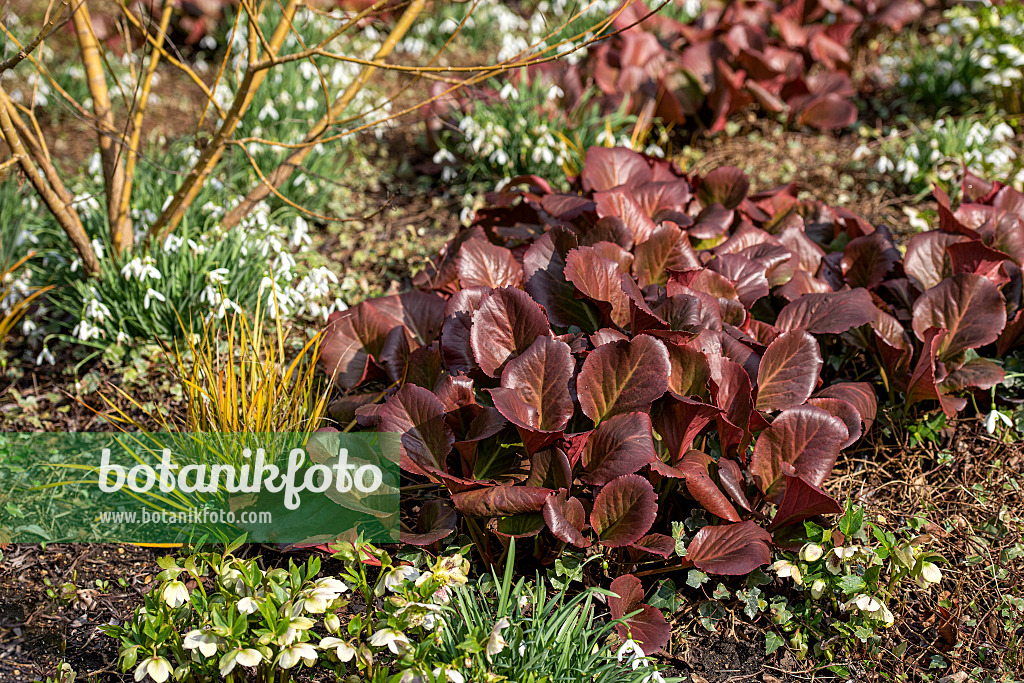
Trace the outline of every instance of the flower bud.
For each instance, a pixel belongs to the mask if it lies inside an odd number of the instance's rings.
[[[814,599],[819,599],[824,592],[826,586],[825,581],[821,579],[818,579],[813,582],[810,590],[811,594]]]

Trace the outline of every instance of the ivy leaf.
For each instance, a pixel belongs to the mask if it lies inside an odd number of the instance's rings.
[[[766,635],[766,655],[771,655],[783,645],[784,641],[780,636],[773,632],[768,632]]]

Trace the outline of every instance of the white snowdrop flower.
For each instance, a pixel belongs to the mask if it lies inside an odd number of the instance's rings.
[[[116,338],[116,343],[122,345],[132,340],[127,334],[120,330]]]
[[[170,234],[165,239],[163,245],[163,251],[171,253],[177,253],[184,242],[182,238],[174,234]]]
[[[161,293],[149,287],[144,297],[144,308],[148,310],[153,299],[161,302],[166,302],[165,296]]]
[[[28,336],[37,330],[37,325],[33,319],[29,318],[25,318],[22,323],[21,330],[23,335]]]
[[[617,652],[616,657],[618,662],[621,664],[628,655],[630,660],[636,657],[644,657],[645,655],[639,644],[631,639],[627,639]]]
[[[519,100],[519,90],[508,80],[502,87],[499,93],[500,99],[505,100],[511,99],[514,100]]]
[[[217,284],[224,284],[229,282],[229,278],[227,276],[230,271],[226,268],[219,268],[212,270],[207,274],[207,278],[210,283]]]
[[[207,253],[207,246],[197,243],[191,238],[187,240],[187,244],[192,252],[197,255],[201,255]]]
[[[37,356],[34,363],[38,366],[42,365],[44,362],[50,365],[55,365],[55,359],[51,351],[44,345],[43,349]]]
[[[548,89],[547,96],[547,100],[552,101],[564,97],[565,94],[562,88],[557,85],[553,85]]]
[[[879,158],[877,162],[876,167],[879,173],[887,173],[893,171],[895,167],[892,161],[888,157],[883,155]]]
[[[1009,417],[1001,411],[994,409],[987,414],[985,421],[985,428],[989,434],[994,434],[998,423],[1002,422],[1006,427],[1013,428],[1013,423]]]
[[[268,119],[276,121],[280,118],[280,114],[274,105],[272,99],[267,99],[264,105],[258,113],[258,121],[264,121]]]
[[[108,307],[95,297],[95,291],[93,297],[87,303],[85,313],[85,317],[101,322],[106,319],[113,317]]]
[[[312,243],[309,233],[309,223],[301,216],[297,216],[294,223],[294,229],[290,241],[291,247],[297,247],[301,245],[308,245]]]
[[[435,164],[442,164],[454,162],[456,159],[453,153],[446,148],[442,147],[433,155],[432,160]]]
[[[243,312],[240,306],[225,296],[220,302],[216,315],[217,319],[223,319],[229,309],[235,312],[236,314],[241,315]]]

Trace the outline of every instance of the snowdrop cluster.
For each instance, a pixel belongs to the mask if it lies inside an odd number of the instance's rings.
[[[1019,143],[1017,134],[1010,125],[998,119],[961,118],[944,117],[925,127],[902,131],[891,129],[878,140],[875,153],[865,145],[855,150],[854,159],[870,160],[872,153],[876,155],[872,163],[879,174],[896,176],[902,184],[914,191],[927,190],[937,181],[949,182],[958,179],[964,164],[974,172],[1016,185],[1024,184],[1024,161],[1019,156]]]
[[[620,647],[616,654],[617,661],[630,666],[635,671],[640,668],[652,667],[652,662],[645,654],[640,645],[631,639],[627,639],[624,644]],[[652,673],[643,679],[641,683],[664,683],[664,679],[658,670],[653,670]]]
[[[1005,3],[983,1],[959,4],[946,11],[943,22],[930,34],[927,45],[918,45],[914,37],[907,41],[898,41],[879,58],[879,65],[886,80],[899,86],[912,100],[927,100],[938,107],[951,99],[958,100],[980,99],[984,103],[992,100],[991,93],[1002,93],[1005,103],[1015,97],[1020,100],[1024,69],[1024,5],[1016,0]]]

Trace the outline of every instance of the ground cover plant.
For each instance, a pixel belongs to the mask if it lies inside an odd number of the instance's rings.
[[[803,521],[842,509],[822,488],[841,450],[856,442],[876,417],[877,399],[909,416],[917,404],[930,401],[951,417],[968,404],[962,393],[990,389],[1004,379],[1002,367],[978,354],[996,357],[1020,345],[1019,251],[1023,243],[1020,192],[970,176],[962,204],[954,211],[940,192],[941,229],[914,236],[903,259],[885,228],[873,228],[848,212],[798,200],[787,187],[749,196],[743,173],[728,166],[691,179],[670,164],[623,149],[590,148],[576,194],[559,194],[537,176],[513,180],[418,278],[415,291],[360,304],[330,319],[321,356],[327,370],[344,389],[391,385],[391,395],[380,404],[380,389],[348,395],[335,407],[339,420],[353,414],[362,425],[402,434],[402,469],[419,480],[431,481],[448,494],[424,509],[409,542],[432,543],[455,531],[455,518],[442,510],[448,496],[484,558],[494,558],[496,538],[534,538],[533,555],[549,560],[567,547],[602,546],[619,574],[627,574],[643,557],[668,557],[677,546],[669,527],[699,507],[718,519],[687,538],[684,562],[710,574],[745,574],[771,561],[770,544],[785,546],[804,532]],[[668,626],[659,613],[644,612],[641,646],[657,650],[667,643]]]

